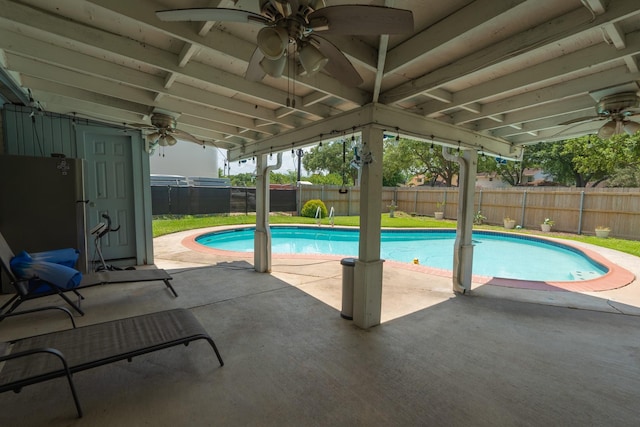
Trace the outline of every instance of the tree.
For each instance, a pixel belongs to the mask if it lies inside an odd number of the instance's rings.
[[[609,187],[640,187],[640,168],[637,164],[632,166],[628,166],[618,170],[616,172],[612,178],[608,180],[607,185]]]
[[[592,185],[594,186],[605,180],[632,183],[629,179],[636,175],[640,161],[640,134],[636,133],[633,137],[626,134],[618,134],[607,140],[601,140],[596,137],[587,138],[587,141],[569,140],[567,148],[574,152],[574,163],[579,173],[591,174]],[[574,143],[575,147],[570,145]]]
[[[337,174],[342,177],[344,173],[345,181],[350,177],[350,182],[355,184],[358,176],[358,170],[349,165],[354,156],[353,152],[353,148],[355,141],[345,140],[344,145],[342,141],[335,141],[325,144],[313,147],[302,159],[303,165],[306,170],[312,173],[319,173]],[[340,183],[342,184],[342,178]]]
[[[325,175],[321,174],[313,174],[307,178],[308,181],[316,185],[342,185],[343,183],[342,176],[338,174],[334,173],[330,173]]]
[[[539,167],[554,177],[555,181],[563,185],[592,186],[607,180],[613,185],[638,185],[640,161],[640,132],[633,136],[617,135],[607,140],[602,140],[593,135],[556,142],[539,143],[525,147],[523,161],[499,163],[491,156],[478,156],[478,172],[495,172],[504,181],[513,186],[522,185],[525,168]],[[451,186],[454,178],[459,172],[458,163],[444,158],[441,147],[427,142],[405,139],[386,138],[384,142],[383,171],[383,186],[395,186],[406,181],[411,175],[424,174],[426,182],[434,186],[439,179]],[[357,178],[358,170],[349,166],[353,153],[352,142],[347,139],[343,158],[343,142],[337,141],[312,148],[302,160],[306,169],[314,174],[310,181],[320,184],[334,183],[336,175],[341,181],[343,172],[354,184]]]
[[[574,185],[578,187],[595,186],[604,181],[615,176],[620,171],[638,164],[638,144],[639,135],[630,136],[623,134],[604,140],[592,135],[561,141],[536,144],[528,148],[528,155],[531,162],[553,176],[555,181],[565,185]]]
[[[457,163],[445,159],[440,146],[435,145],[425,142],[401,138],[393,149],[397,153],[393,153],[394,161],[404,166],[408,175],[425,174],[425,182],[427,180],[433,187],[439,178],[442,178],[447,186],[452,186],[453,178],[459,173],[459,167]]]
[[[406,183],[413,160],[407,150],[403,150],[399,147],[401,143],[393,138],[389,138],[384,141],[383,172],[383,186],[395,186]]]
[[[229,176],[232,186],[245,187],[251,187],[255,186],[255,175],[251,173],[240,173],[242,174],[233,175]]]
[[[533,167],[532,161],[528,155],[527,157],[527,148],[525,148],[525,154],[523,157],[522,161],[508,161],[504,163],[497,161],[500,159],[494,157],[481,154],[478,158],[478,172],[495,173],[501,178],[501,180],[513,186],[523,185],[524,172],[526,168]]]
[[[290,184],[295,185],[297,181],[297,173],[294,171],[289,171],[285,173],[279,173],[274,171],[270,171],[270,183],[275,184]]]

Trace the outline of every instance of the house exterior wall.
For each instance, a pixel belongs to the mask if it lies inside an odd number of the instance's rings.
[[[490,174],[478,174],[476,178],[476,188],[494,189],[497,188],[507,188],[512,186],[501,179],[501,177],[496,174],[492,173]]]
[[[218,153],[217,149],[209,147],[204,147],[189,141],[178,140],[178,142],[175,146],[163,147],[157,147],[154,152],[149,157],[151,174],[162,175],[178,175],[194,177],[218,178]]]
[[[2,124],[0,155],[15,155],[41,157],[50,157],[54,152],[70,158],[84,158],[83,130],[90,128],[94,133],[98,132],[113,133],[116,126],[60,114],[38,111],[31,108],[5,104],[1,110]],[[137,233],[136,244],[136,264],[153,264],[153,247],[151,225],[151,201],[149,157],[144,150],[144,141],[140,131],[128,129],[134,154],[130,165],[134,178],[130,193],[133,200]]]

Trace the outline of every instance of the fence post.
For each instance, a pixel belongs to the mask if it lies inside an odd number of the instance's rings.
[[[246,187],[244,188],[245,196],[245,215],[248,215],[248,191]]]
[[[443,191],[443,204],[444,218],[447,218],[446,212],[447,204],[447,192],[446,187]],[[458,219],[457,217],[456,220]]]
[[[418,190],[416,187],[414,194],[414,208],[413,212],[417,215],[418,214],[417,210],[418,202]]]
[[[480,189],[479,194],[478,209],[476,210],[481,211],[482,209],[482,205],[483,191],[484,190]]]
[[[581,190],[580,204],[579,208],[579,212],[578,227],[577,234],[581,235],[583,215],[584,202],[585,192]]]
[[[527,192],[525,189],[523,193],[522,208],[521,221],[521,225],[524,229],[525,225],[525,216],[526,206]]]

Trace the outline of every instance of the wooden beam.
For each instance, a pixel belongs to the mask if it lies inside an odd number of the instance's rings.
[[[627,47],[619,50],[613,49],[605,43],[590,48],[576,51],[539,64],[534,65],[487,82],[483,84],[473,86],[455,93],[453,103],[445,105],[447,109],[473,102],[480,102],[483,98],[493,97],[500,93],[506,93],[549,80],[558,80],[563,76],[570,76],[578,71],[586,72],[594,67],[594,58],[599,58],[600,63],[610,63],[623,60],[624,56],[640,54],[640,31],[627,34]],[[442,103],[432,101],[419,106],[425,115],[443,109]]]
[[[640,13],[636,0],[618,0],[611,3],[609,8],[605,13],[594,18],[592,14],[585,8],[575,10],[529,30],[515,35],[464,57],[448,65],[429,72],[423,76],[397,86],[383,93],[380,98],[380,102],[387,104],[393,104],[413,97],[423,92],[444,86],[448,83],[470,74],[476,70],[483,68],[489,63],[496,67],[501,62],[514,57],[514,51],[519,55],[525,55],[536,49],[542,49],[559,41],[569,39],[610,22],[618,22]],[[429,51],[417,45],[414,55]],[[456,23],[446,20],[450,26],[455,27]],[[394,49],[388,55],[394,55]]]

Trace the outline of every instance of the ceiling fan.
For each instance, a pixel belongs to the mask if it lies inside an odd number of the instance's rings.
[[[408,10],[372,5],[347,5],[325,6],[324,0],[259,0],[260,14],[239,9],[223,8],[199,8],[164,10],[155,13],[161,21],[209,21],[238,22],[258,25],[262,27],[257,34],[257,47],[250,60],[245,76],[246,80],[261,81],[267,74],[277,78],[283,75],[289,57],[297,58],[306,74],[311,75],[323,69],[343,84],[350,86],[358,86],[364,81],[347,58],[334,44],[318,34],[337,35],[376,35],[409,33],[413,31],[413,13]]]
[[[605,96],[599,100],[595,107],[597,116],[583,117],[561,123],[561,125],[600,120],[608,120],[599,130],[597,134],[600,139],[607,139],[617,134],[625,132],[631,136],[640,130],[640,123],[628,119],[640,114],[640,97],[634,92],[621,92],[621,93]]]
[[[150,119],[151,123],[151,127],[143,127],[151,132],[146,134],[145,139],[149,147],[149,152],[151,152],[158,146],[164,147],[175,145],[179,139],[186,140],[202,144],[204,143],[192,135],[176,128],[178,115],[164,110],[155,109],[151,115]]]

